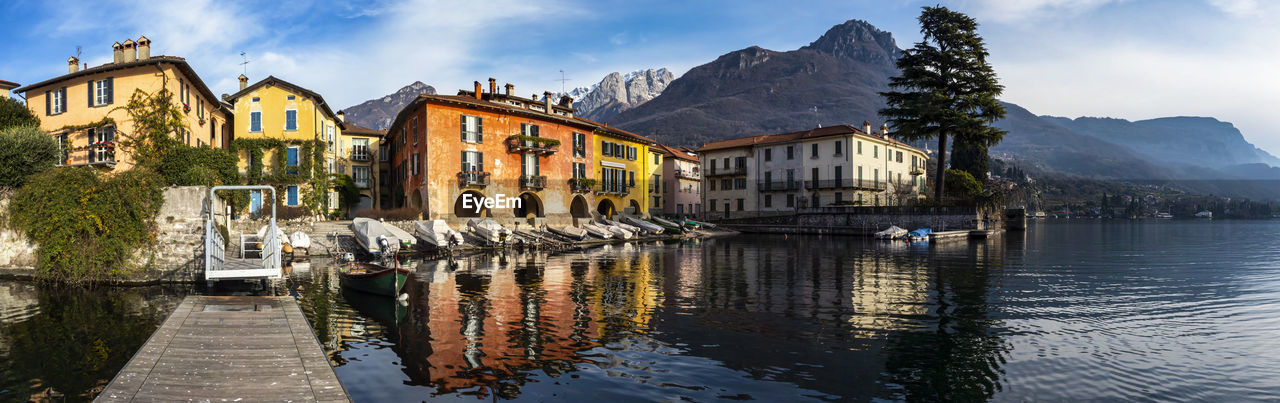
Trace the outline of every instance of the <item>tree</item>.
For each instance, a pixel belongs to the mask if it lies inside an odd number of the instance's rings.
[[[37,126],[13,126],[5,128],[0,128],[0,187],[7,187],[16,188],[22,186],[30,175],[41,172],[54,166],[59,159],[61,152],[56,141],[53,137],[43,132]]]
[[[32,113],[24,104],[15,99],[4,97],[0,97],[0,129],[18,126],[39,126],[40,122],[39,118]]]
[[[360,190],[355,184],[353,178],[347,175],[334,173],[329,175],[329,181],[337,193],[339,200],[338,202],[339,206],[333,206],[339,209],[347,209],[359,203],[360,199]]]
[[[938,173],[946,172],[947,137],[954,134],[966,153],[966,163],[974,161],[973,153],[980,153],[985,166],[986,148],[999,142],[1005,133],[989,125],[1005,115],[1005,110],[995,99],[1003,90],[992,68],[986,61],[988,54],[982,39],[976,32],[977,23],[966,15],[939,7],[925,7],[919,18],[923,39],[896,61],[902,75],[891,79],[890,86],[894,91],[882,92],[888,106],[880,111],[901,137],[909,141],[938,139]],[[935,176],[935,196],[940,200],[944,193],[945,173]]]
[[[952,169],[946,171],[946,183],[948,195],[959,198],[970,199],[982,193],[982,184],[974,178],[968,172],[956,169]]]

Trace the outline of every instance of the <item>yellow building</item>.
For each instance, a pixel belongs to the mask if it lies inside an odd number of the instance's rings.
[[[336,146],[337,164],[337,173],[349,175],[360,192],[361,196],[357,204],[346,211],[348,218],[358,211],[373,208],[379,205],[380,195],[378,191],[380,186],[379,167],[381,158],[380,153],[380,143],[387,132],[363,127],[345,122],[343,111],[338,111],[337,115],[340,121],[344,122],[344,127],[341,131]],[[336,192],[331,192],[330,206],[338,205]]]
[[[91,165],[110,171],[127,170],[136,165],[129,149],[117,146],[121,136],[133,135],[134,127],[123,107],[137,90],[154,94],[165,88],[172,94],[187,127],[177,136],[187,144],[193,146],[225,147],[227,124],[231,116],[228,106],[219,101],[183,58],[171,56],[150,56],[151,41],[144,36],[136,42],[128,39],[122,44],[118,42],[113,45],[113,62],[90,68],[82,68],[79,59],[72,57],[67,61],[67,74],[13,90],[25,94],[28,107],[41,121],[41,129],[57,137],[64,151],[62,165]]]
[[[20,86],[18,84],[10,81],[0,80],[0,98],[10,98],[10,91]]]
[[[596,211],[603,216],[612,217],[615,213],[624,212],[628,214],[644,215],[651,208],[652,202],[650,196],[652,183],[662,183],[653,180],[652,175],[661,173],[661,156],[649,151],[649,145],[656,144],[653,140],[622,130],[601,124],[593,132],[595,141],[593,153],[595,164],[593,168],[596,180]]]
[[[314,177],[316,171],[304,172],[318,161],[326,165],[320,169],[324,174],[337,172],[338,141],[344,125],[318,93],[271,76],[252,85],[247,84],[249,78],[240,75],[241,90],[224,99],[232,104],[236,117],[233,132],[233,146],[237,151],[241,173],[253,182],[259,177],[286,178],[281,187],[281,205],[289,207],[303,206],[309,196],[318,202],[328,198],[313,194],[306,180]],[[252,211],[261,205],[260,195],[256,193],[251,196],[250,204]],[[261,149],[262,161],[254,161],[254,152]],[[323,146],[324,152],[317,156],[318,146]],[[274,140],[254,143],[255,139]],[[255,172],[254,166],[261,167],[261,173]]]

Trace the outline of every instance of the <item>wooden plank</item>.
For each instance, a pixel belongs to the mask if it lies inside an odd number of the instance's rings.
[[[228,297],[188,296],[95,400],[104,402],[125,401],[220,400],[261,401],[266,400],[349,401],[349,396],[340,382],[295,300],[288,297]]]

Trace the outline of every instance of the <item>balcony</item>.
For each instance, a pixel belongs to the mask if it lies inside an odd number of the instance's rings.
[[[801,182],[795,180],[791,181],[757,182],[758,191],[762,192],[783,191],[792,191],[800,189]]]
[[[520,188],[528,190],[543,190],[546,186],[546,177],[539,175],[522,175],[520,178]]]
[[[733,168],[723,169],[715,169],[714,167],[709,171],[705,173],[705,177],[731,176],[746,175],[746,166],[738,166]]]
[[[674,176],[677,178],[689,179],[694,180],[700,180],[702,175],[696,170],[691,170],[675,169],[674,172]]]
[[[583,178],[575,178],[567,180],[572,193],[590,193],[596,184],[595,179]]]
[[[372,161],[371,154],[369,148],[366,146],[353,146],[349,157],[351,161],[364,162]]]
[[[922,167],[912,167],[909,172],[910,175],[917,176],[922,175],[926,173],[924,168]]]
[[[368,178],[356,178],[352,180],[356,187],[360,189],[368,189],[370,186],[370,182]]]
[[[595,190],[597,195],[607,195],[624,196],[628,195],[631,188],[624,183],[601,183],[596,186]]]
[[[854,179],[833,179],[829,180],[813,180],[805,181],[805,188],[809,190],[840,189],[883,191],[887,189],[887,183],[883,181],[862,180]]]
[[[490,182],[490,173],[479,171],[463,171],[458,173],[459,183],[460,187],[486,187]]]
[[[507,148],[509,153],[532,153],[540,155],[550,155],[556,153],[560,143],[558,140],[527,136],[514,135],[507,138],[506,142]]]

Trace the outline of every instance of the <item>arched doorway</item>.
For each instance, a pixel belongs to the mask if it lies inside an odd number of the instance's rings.
[[[480,204],[486,196],[479,192],[472,190],[468,190],[459,195],[454,204],[453,213],[455,217],[480,217],[489,216],[489,210]],[[464,200],[467,200],[465,208],[464,206]]]
[[[590,216],[588,203],[582,195],[576,195],[571,203],[570,213],[573,217],[580,218],[584,218]]]
[[[597,210],[598,213],[606,218],[611,218],[616,212],[616,208],[611,200],[603,199],[598,203]]]
[[[641,215],[642,213],[640,205],[635,199],[629,200],[628,210],[629,214],[637,215]]]
[[[519,197],[520,202],[518,206],[513,207],[514,216],[518,218],[526,218],[531,214],[536,217],[545,217],[545,213],[540,198],[534,193],[527,192],[521,194]]]

